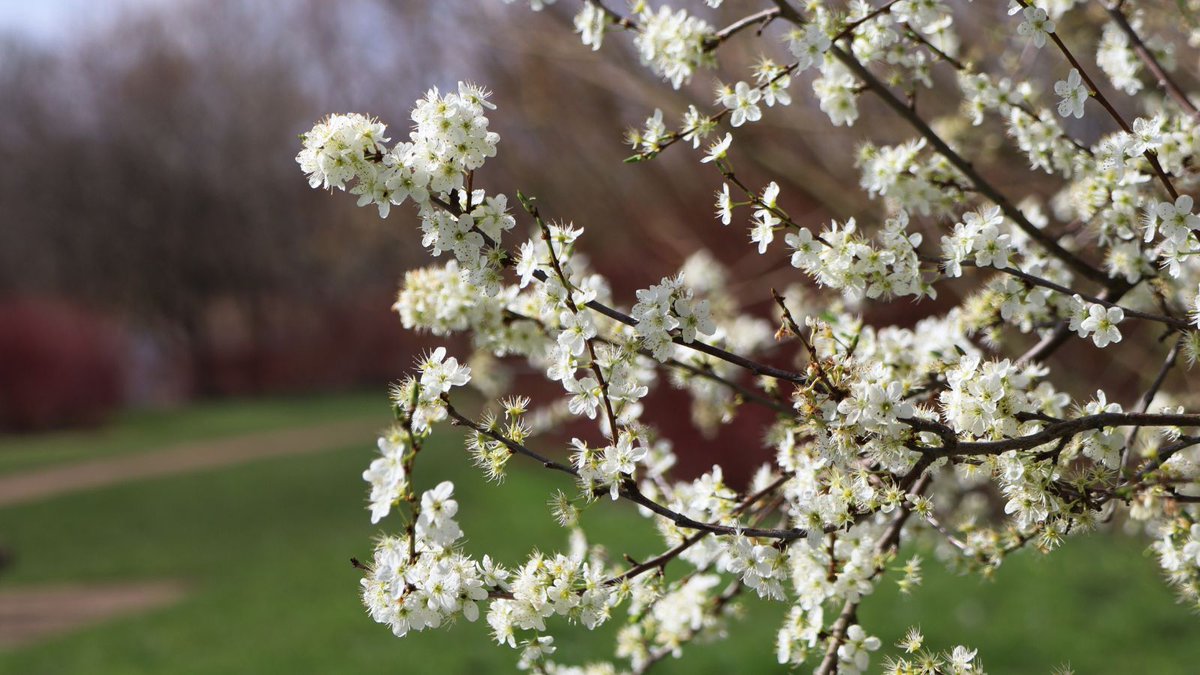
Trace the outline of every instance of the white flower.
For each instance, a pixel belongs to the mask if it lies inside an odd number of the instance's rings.
[[[1081,335],[1091,334],[1096,347],[1103,348],[1112,343],[1119,343],[1122,338],[1117,326],[1124,318],[1123,310],[1119,307],[1105,307],[1097,304],[1093,304],[1088,307],[1088,317],[1080,323],[1080,329]]]
[[[849,70],[838,61],[830,59],[820,64],[821,77],[813,81],[813,89],[819,99],[821,111],[825,112],[834,126],[852,126],[858,117],[857,100],[859,88],[859,82]]]
[[[1007,268],[1009,264],[1009,257],[1012,251],[1011,238],[1008,234],[1000,234],[998,227],[992,223],[980,229],[973,244],[975,252],[975,262],[979,267],[992,266],[1001,269]]]
[[[674,310],[679,319],[680,338],[686,343],[694,342],[698,333],[702,335],[712,335],[716,330],[716,325],[711,319],[709,301],[703,300],[696,302],[686,298],[678,298],[674,304]]]
[[[699,147],[700,143],[712,133],[717,128],[717,121],[702,112],[694,105],[689,105],[688,109],[684,114],[681,127],[683,140],[691,142],[694,149]]]
[[[1128,95],[1133,96],[1138,94],[1144,86],[1139,76],[1142,65],[1141,61],[1130,47],[1127,36],[1116,23],[1109,22],[1104,25],[1101,40],[1097,50],[1096,63],[1110,79],[1113,85]]]
[[[755,65],[755,81],[757,86],[762,93],[762,100],[767,106],[771,107],[778,103],[782,105],[791,105],[791,96],[787,90],[790,85],[791,79],[786,68],[767,58],[763,58]]]
[[[690,297],[691,290],[684,288],[680,278],[663,278],[660,284],[636,291],[637,302],[630,312],[637,321],[635,331],[645,348],[651,351],[656,359],[664,361],[669,357],[673,341],[671,332],[680,325],[679,319],[673,314],[675,300],[681,297]]]
[[[380,437],[377,443],[381,456],[373,461],[361,477],[371,485],[370,500],[371,521],[374,525],[388,515],[394,502],[408,491],[407,475],[403,460],[406,449],[403,437],[398,433]]]
[[[424,359],[421,365],[421,397],[426,400],[436,399],[444,393],[449,392],[452,387],[466,385],[470,380],[471,369],[466,366],[460,366],[454,357],[444,360],[447,350],[443,347],[438,347]]]
[[[878,637],[868,636],[860,625],[854,624],[849,627],[846,633],[845,642],[838,648],[837,653],[839,659],[843,664],[839,671],[848,675],[857,675],[865,670],[870,664],[870,656],[869,652],[878,650],[882,644]]]
[[[603,9],[591,2],[585,2],[583,6],[574,19],[575,32],[580,33],[583,45],[592,47],[593,51],[600,49],[602,43],[605,30],[611,19]]]
[[[732,141],[732,135],[728,132],[724,137],[710,146],[706,155],[700,162],[706,163],[725,158]]]
[[[1150,119],[1140,117],[1134,120],[1132,127],[1132,134],[1124,135],[1127,141],[1130,154],[1139,155],[1148,151],[1157,152],[1163,141],[1163,124],[1164,120],[1160,115]]]
[[[584,311],[579,312],[563,311],[560,316],[560,324],[561,330],[557,338],[558,344],[564,348],[573,356],[579,356],[583,354],[587,340],[596,336],[597,331],[590,314]]]
[[[788,233],[785,237],[785,243],[794,249],[791,259],[792,267],[803,268],[815,265],[819,258],[819,243],[807,228],[803,228],[796,232]]]
[[[820,62],[832,43],[830,38],[821,28],[813,22],[802,28],[796,28],[789,32],[786,37],[790,51],[797,60],[797,71],[803,71]]]
[[[732,111],[730,123],[736,128],[748,121],[753,122],[761,119],[761,110],[757,104],[763,95],[757,87],[753,87],[745,81],[739,81],[732,92],[722,97],[720,101],[724,106]]]
[[[525,642],[523,651],[517,665],[520,670],[527,670],[542,662],[546,656],[553,654],[556,650],[553,636],[539,636],[533,640]],[[573,593],[570,594],[574,597]]]
[[[654,114],[646,120],[644,129],[635,135],[631,135],[631,139],[636,138],[641,152],[652,155],[662,149],[662,143],[668,136],[668,131],[663,121],[663,114],[661,109],[655,109]]]
[[[1032,38],[1034,45],[1039,48],[1044,46],[1048,34],[1054,32],[1056,28],[1055,22],[1049,19],[1045,10],[1031,6],[1027,6],[1022,10],[1023,21],[1018,27],[1018,34]]]
[[[728,183],[722,185],[722,190],[716,193],[717,200],[716,205],[717,210],[716,213],[722,224],[728,226],[731,222],[732,216],[733,202],[730,193]]]
[[[1054,86],[1056,115],[1034,82],[1018,80],[1011,53],[981,54],[957,79],[964,105],[944,99],[932,79],[939,61],[966,53],[962,28],[942,0],[835,3],[810,0],[786,42],[797,63],[784,67],[764,57],[753,66],[751,81],[719,86],[715,116],[688,105],[677,128],[657,109],[628,136],[643,160],[677,140],[708,146],[700,161],[715,164],[725,181],[714,197],[716,219],[729,226],[736,210],[760,256],[782,236],[793,271],[751,257],[728,269],[716,261],[737,256],[695,254],[672,275],[628,295],[628,278],[609,282],[582,252],[579,227],[538,221],[528,240],[501,241],[517,225],[504,195],[481,189],[495,174],[477,171],[499,143],[488,127],[489,92],[471,84],[427,92],[412,110],[411,130],[393,145],[382,122],[360,114],[333,115],[306,133],[297,161],[313,187],[346,191],[382,215],[411,200],[422,244],[445,264],[408,271],[394,306],[403,324],[473,349],[469,368],[439,347],[420,358],[413,374],[394,385],[390,398],[398,425],[385,432],[363,475],[372,523],[404,511],[399,534],[380,536],[359,585],[368,615],[400,635],[486,616],[495,640],[522,651],[520,667],[547,673],[608,672],[609,664],[571,668],[547,662],[555,648],[548,632],[568,623],[593,628],[621,614],[615,656],[636,671],[728,626],[723,605],[732,582],[791,607],[777,635],[777,659],[796,667],[828,655],[840,674],[867,670],[881,642],[852,621],[828,625],[824,612],[874,592],[888,561],[876,549],[893,534],[901,511],[932,523],[934,496],[909,495],[922,453],[973,455],[932,475],[951,541],[967,561],[997,565],[1015,542],[1051,549],[1060,535],[1084,531],[1110,509],[1129,510],[1130,524],[1146,527],[1170,582],[1193,600],[1200,583],[1200,528],[1192,505],[1199,454],[1186,447],[1166,458],[1161,450],[1185,440],[1183,424],[1143,430],[1138,448],[1125,448],[1130,427],[1099,427],[1094,416],[1123,411],[1103,390],[1079,404],[1056,386],[1079,390],[1078,375],[1054,359],[1018,357],[1035,340],[1048,345],[1061,323],[1101,348],[1123,341],[1121,307],[1083,298],[1103,283],[1045,239],[1141,289],[1124,297],[1131,308],[1154,300],[1200,329],[1200,220],[1190,193],[1165,201],[1153,157],[1177,188],[1192,193],[1200,127],[1183,105],[1157,91],[1128,129],[1077,142],[1060,125],[1087,112],[1088,75],[1072,69]],[[781,209],[781,175],[734,177],[720,117],[737,127],[762,118],[762,107],[789,104],[794,73],[813,69],[813,94],[834,126],[856,122],[858,96],[872,88],[832,54],[832,37],[853,23],[840,47],[883,81],[937,131],[885,146],[868,137],[852,153],[860,187],[884,217],[797,226],[803,215]],[[582,424],[598,447],[573,438],[562,462],[578,483],[551,501],[555,517],[572,532],[564,553],[531,553],[511,572],[467,553],[453,484],[426,477],[417,449],[437,445],[433,424],[448,419],[456,387],[472,385],[492,399],[510,374],[545,376],[566,391],[533,407],[526,397],[503,400],[464,425],[467,452],[491,479],[500,477],[513,449]],[[634,0],[624,21],[595,0],[580,0],[574,28],[594,51],[618,20],[651,70],[680,88],[737,31],[734,49],[781,15],[767,8],[721,34],[686,12]],[[763,403],[759,438],[774,452],[740,493],[725,483],[720,465],[693,481],[671,475],[677,456],[647,409],[668,397],[667,386],[687,394],[665,414],[714,434],[733,422],[757,423],[742,407]],[[581,505],[631,497],[662,536],[666,556],[621,562],[621,552],[588,540]],[[1002,158],[964,135],[988,115],[1000,123],[1039,183],[1022,186],[1015,172],[994,168],[1005,184],[990,190],[948,146]],[[1135,92],[1151,88],[1131,39],[1110,24],[1095,58],[1116,87]],[[950,284],[959,306],[921,309],[892,326],[870,308],[875,299],[931,295],[941,256],[946,276],[960,276],[964,266],[986,268]],[[777,280],[803,323],[803,348],[779,351],[763,306],[742,305]],[[915,661],[955,675],[980,672],[976,651],[963,646],[935,652],[913,632],[885,671]],[[1044,44],[1074,0],[1015,1],[1024,43]],[[1168,71],[1166,47],[1150,33],[1170,26],[1144,6],[1127,17]],[[1142,483],[1117,492],[1123,461],[1158,454],[1161,465]],[[1147,424],[1186,409],[1172,399],[1134,421]],[[1006,216],[997,193],[1038,193]],[[746,536],[753,528],[788,528],[804,539]],[[1189,361],[1200,355],[1200,330],[1180,335]],[[729,527],[729,536],[700,536],[703,522]],[[909,561],[901,588],[917,583],[919,566]],[[626,251],[633,263],[656,258],[635,246]],[[990,66],[1014,73],[1010,80],[972,69]],[[939,239],[922,246],[922,233],[942,228]],[[1186,374],[1167,384],[1186,389]]]
[[[603,459],[599,469],[605,483],[609,486],[611,499],[618,499],[621,486],[625,476],[632,476],[636,469],[636,463],[645,458],[647,450],[642,446],[634,447],[632,438],[629,433],[621,434],[616,445],[607,447],[604,452]]]
[[[764,210],[759,210],[755,215],[750,232],[750,240],[758,244],[758,254],[764,254],[767,250],[769,245],[774,239],[774,232],[777,225],[781,222],[775,215],[768,211]]]
[[[603,402],[603,388],[594,377],[588,376],[578,380],[565,379],[563,383],[568,392],[573,394],[569,404],[569,411],[574,415],[584,414],[590,419],[595,419],[597,411]]]
[[[670,7],[662,6],[656,14],[646,10],[640,16],[640,29],[634,41],[643,62],[678,89],[681,85],[690,80],[696,68],[714,63],[712,56],[705,47],[714,34],[714,30],[708,23],[689,15],[683,9],[673,13]]]
[[[442,548],[450,547],[462,536],[462,532],[454,519],[458,509],[458,503],[453,498],[454,484],[446,480],[433,489],[422,494],[420,514],[416,524],[417,536],[425,543],[433,547]]]
[[[1059,114],[1064,117],[1070,117],[1083,118],[1085,103],[1088,97],[1088,89],[1083,83],[1079,71],[1073,68],[1070,72],[1066,80],[1055,82],[1054,90],[1061,100],[1058,107]]]
[[[1146,241],[1152,241],[1156,228],[1158,234],[1168,241],[1180,244],[1186,241],[1190,233],[1200,227],[1200,216],[1193,215],[1194,201],[1190,195],[1181,195],[1173,202],[1159,202],[1151,214],[1154,218],[1147,221]]]
[[[973,672],[974,666],[972,663],[978,651],[961,645],[956,645],[952,651],[949,659],[950,673],[953,675],[963,675]]]
[[[758,202],[759,206],[755,211],[750,235],[751,241],[758,243],[758,250],[760,254],[764,254],[774,237],[774,230],[782,221],[775,212],[780,186],[773,181],[765,187]]]
[[[384,124],[360,114],[334,115],[313,127],[303,138],[304,147],[296,158],[312,187],[337,188],[359,196],[359,206],[376,204],[381,217],[387,217],[391,207],[412,198],[426,217],[431,194],[443,194],[449,202],[455,200],[448,195],[463,186],[463,175],[481,167],[486,158],[493,156],[500,136],[489,130],[484,110],[494,108],[488,101],[489,92],[472,84],[459,82],[456,93],[442,95],[433,88],[415,106],[412,115],[415,126],[407,141],[387,149]],[[433,245],[436,253],[454,247],[448,242],[439,246],[435,224],[423,223],[426,245]],[[474,262],[478,255],[463,248],[460,259]]]
[[[518,260],[516,267],[517,274],[520,276],[520,288],[525,288],[534,278],[535,274],[539,268],[539,263],[536,244],[532,241],[527,241],[520,246]]]

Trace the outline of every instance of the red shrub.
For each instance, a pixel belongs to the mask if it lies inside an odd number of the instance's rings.
[[[92,425],[100,423],[124,402],[124,340],[113,324],[94,314],[60,300],[24,297],[0,300],[0,430],[27,431],[74,425]]]

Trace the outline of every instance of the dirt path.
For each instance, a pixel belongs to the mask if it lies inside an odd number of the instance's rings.
[[[101,585],[64,585],[38,586],[0,591],[0,649],[12,648],[124,615],[142,612],[176,602],[184,595],[185,589],[181,583],[160,581]]]
[[[307,454],[357,444],[368,446],[381,426],[379,417],[365,417],[340,422],[175,445],[162,450],[98,459],[0,476],[0,508],[38,501],[64,494],[114,485],[130,481],[160,477],[239,464],[254,460],[287,455]]]

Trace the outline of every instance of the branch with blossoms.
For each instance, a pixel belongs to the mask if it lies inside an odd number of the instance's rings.
[[[744,594],[790,606],[774,645],[781,664],[815,664],[817,673],[862,673],[883,645],[857,622],[860,603],[883,581],[900,546],[947,543],[950,567],[987,574],[1022,549],[1050,552],[1068,538],[1118,520],[1148,533],[1166,578],[1185,602],[1200,604],[1200,405],[1173,375],[1200,360],[1200,221],[1193,201],[1200,158],[1200,116],[1173,71],[1177,38],[1154,31],[1167,22],[1152,9],[1106,4],[1094,15],[1065,2],[959,3],[948,0],[864,2],[766,0],[718,24],[719,0],[693,11],[632,1],[625,13],[596,0],[582,0],[573,24],[585,47],[602,50],[610,33],[625,33],[646,68],[677,90],[720,65],[726,44],[753,41],[766,53],[742,80],[714,83],[715,106],[688,104],[673,129],[659,109],[626,136],[639,163],[689,144],[715,170],[716,218],[724,228],[744,222],[756,254],[777,259],[810,290],[784,292],[736,278],[706,252],[629,297],[619,297],[582,254],[585,228],[545,217],[552,209],[519,192],[520,214],[510,213],[508,196],[487,191],[484,164],[499,153],[490,91],[470,84],[429,92],[415,104],[408,139],[391,142],[385,123],[361,114],[330,115],[306,134],[297,160],[313,187],[348,191],[385,217],[407,201],[414,205],[423,246],[443,263],[407,272],[394,307],[405,327],[442,336],[469,334],[473,352],[528,367],[562,390],[536,410],[524,395],[508,396],[473,418],[457,406],[455,391],[487,376],[438,347],[391,391],[396,423],[379,441],[380,456],[366,472],[372,521],[404,518],[403,535],[383,535],[363,571],[362,598],[371,616],[400,636],[484,616],[497,643],[521,650],[517,666],[541,673],[645,671],[694,642],[735,629],[728,610]],[[467,429],[466,450],[487,479],[502,483],[514,455],[570,481],[548,498],[553,516],[570,534],[567,549],[547,555],[538,541],[524,560],[502,561],[467,550],[452,482],[416,494],[417,454],[443,422]],[[881,208],[825,224],[798,217],[779,179],[757,184],[734,169],[754,151],[736,141],[742,127],[815,107],[838,128],[877,118],[898,121],[913,138],[885,145],[871,127],[853,162],[864,197]],[[775,455],[741,492],[727,484],[720,464],[693,481],[673,474],[678,455],[646,410],[649,392],[667,386],[688,392],[694,425],[710,433],[751,405],[770,410],[771,419],[745,449],[763,440]],[[615,561],[588,539],[579,514],[614,502],[632,504],[664,541],[658,556]],[[1128,410],[1097,374],[1075,372],[1050,362],[1062,349],[1113,349],[1136,349],[1155,370]],[[621,620],[611,663],[576,667],[555,662],[553,616],[587,629]],[[908,327],[869,325],[857,311],[863,305],[934,297],[947,285],[959,302]],[[1029,182],[991,177],[986,137],[1026,164]],[[982,673],[977,652],[961,645],[931,658],[938,673]],[[883,662],[888,672],[910,672],[924,638],[914,629]],[[1046,72],[1007,70],[1011,49],[1057,52]],[[1011,28],[994,39],[976,34],[967,48],[956,24],[970,15]],[[1090,141],[1074,123],[1099,106],[1111,131]],[[734,283],[775,304],[770,317],[745,311]],[[957,110],[931,117],[923,92],[960,100]],[[587,428],[566,444],[543,432],[569,420]],[[920,582],[920,563],[913,558],[896,581],[908,593]],[[1140,96],[1147,73],[1166,98]],[[1093,68],[1081,47],[1098,34]],[[1067,41],[1057,30],[1065,21],[1081,26]],[[859,115],[863,98],[876,99],[881,109]],[[810,76],[812,97],[794,91]]]

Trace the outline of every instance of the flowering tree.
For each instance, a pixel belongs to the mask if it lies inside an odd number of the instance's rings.
[[[380,455],[366,472],[373,523],[399,510],[404,530],[380,540],[361,584],[370,615],[399,636],[485,614],[497,642],[521,649],[519,666],[541,672],[641,672],[726,624],[729,600],[743,592],[791,606],[776,639],[778,660],[824,673],[864,672],[881,643],[856,618],[860,601],[890,572],[906,590],[920,582],[920,560],[894,561],[902,542],[927,537],[954,569],[987,573],[1023,547],[1050,552],[1066,538],[1120,518],[1146,530],[1168,581],[1184,602],[1200,607],[1200,412],[1163,389],[1169,374],[1200,359],[1200,222],[1189,194],[1200,153],[1200,112],[1172,75],[1176,36],[1184,4],[1010,0],[1006,32],[964,50],[954,20],[997,2],[769,0],[720,30],[696,14],[636,0],[623,14],[597,0],[583,0],[574,21],[584,44],[599,50],[610,33],[628,33],[643,63],[676,90],[716,63],[719,50],[736,36],[788,56],[786,65],[764,56],[746,81],[716,85],[716,108],[692,104],[673,128],[658,110],[628,136],[638,162],[689,144],[717,175],[716,220],[749,222],[749,239],[760,255],[783,255],[825,295],[790,299],[764,287],[777,304],[776,323],[740,313],[716,261],[702,256],[631,298],[618,298],[580,252],[583,228],[546,219],[536,199],[516,195],[530,238],[507,242],[518,221],[506,196],[481,189],[484,162],[497,154],[498,134],[489,131],[490,92],[470,84],[430,92],[414,106],[410,137],[391,145],[384,123],[360,114],[332,115],[305,134],[298,161],[314,187],[346,189],[386,217],[393,205],[415,204],[424,246],[447,263],[407,272],[395,306],[405,326],[442,336],[469,332],[477,352],[526,362],[562,387],[562,400],[532,411],[530,399],[515,394],[476,420],[462,411],[458,389],[472,382],[472,370],[438,347],[391,394],[397,424],[379,439]],[[854,125],[863,98],[879,99],[913,135],[901,145],[863,144],[856,156],[863,191],[887,210],[882,223],[798,223],[789,216],[777,182],[756,188],[738,176],[734,130],[794,101],[793,81],[811,74],[813,93],[832,125]],[[501,482],[512,458],[567,476],[550,507],[571,536],[567,551],[506,564],[464,546],[451,482],[417,494],[413,486],[421,446],[444,421],[468,428],[467,448],[487,478]],[[690,392],[698,425],[720,425],[745,405],[766,407],[776,415],[763,435],[776,454],[742,493],[726,486],[720,465],[693,481],[671,480],[672,444],[643,419],[643,398],[663,381]],[[1049,369],[1048,358],[1062,347],[1120,343],[1131,322],[1146,324],[1144,350],[1161,363],[1148,389],[1125,406],[1101,390],[1085,401],[1063,392],[1089,375]],[[662,535],[664,549],[646,561],[608,558],[578,527],[578,514],[612,500],[631,501]],[[967,157],[968,137],[996,133],[1001,124],[1034,183],[1055,186],[1049,203],[989,180]],[[864,304],[935,295],[944,279],[971,284],[962,304],[908,328],[867,326],[855,310]],[[556,615],[588,628],[623,620],[612,664],[557,664],[547,619]],[[915,629],[882,662],[886,672],[983,672],[972,649],[925,650]],[[593,420],[594,430],[558,449],[538,439],[539,432],[568,418]],[[1109,131],[1090,144],[1070,133],[1071,120],[1096,115]],[[1057,82],[1039,82],[1011,57],[1040,52]],[[962,101],[933,118],[916,104],[927,88]]]

